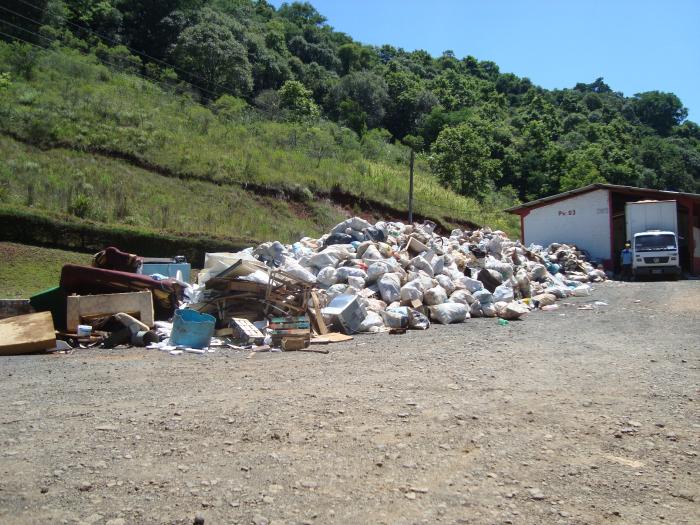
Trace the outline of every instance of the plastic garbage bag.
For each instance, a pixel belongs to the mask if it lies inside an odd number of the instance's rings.
[[[361,332],[372,332],[377,331],[384,326],[384,322],[382,317],[377,313],[373,311],[368,311],[367,315],[360,325],[358,331]]]
[[[487,290],[478,290],[472,294],[475,300],[482,304],[482,305],[487,304],[492,304],[494,301],[494,297],[492,293]]]
[[[493,296],[495,301],[502,301],[509,302],[514,300],[514,292],[512,287],[508,284],[502,284],[497,287],[494,291]]]
[[[348,245],[340,244],[337,245],[329,246],[322,251],[317,253],[310,257],[309,263],[320,270],[321,269],[329,266],[336,267],[338,263],[351,257],[351,253]]]
[[[495,303],[491,303],[483,304],[482,302],[481,309],[484,317],[495,317],[497,316],[497,312],[496,308]]]
[[[366,282],[371,283],[376,281],[383,275],[388,272],[392,271],[390,264],[384,261],[378,261],[372,263],[368,266],[367,273]]]
[[[329,299],[333,299],[335,297],[339,295],[348,294],[353,294],[352,289],[346,284],[334,284],[328,288],[327,293]]]
[[[371,227],[371,224],[367,221],[359,217],[352,217],[338,224],[331,230],[331,234],[342,233],[347,233],[347,230],[351,230],[355,232],[361,232],[365,229]]]
[[[457,289],[464,288],[472,294],[478,291],[484,289],[483,283],[479,280],[464,276],[454,281],[455,285]]]
[[[367,273],[363,270],[359,268],[350,266],[344,266],[337,268],[337,276],[338,282],[343,282],[347,281],[349,276],[362,278],[363,280],[367,278]]]
[[[389,303],[400,300],[400,289],[401,281],[399,275],[396,273],[386,273],[378,281],[379,290],[382,298],[385,302]]]
[[[536,263],[531,266],[529,271],[531,280],[542,282],[547,278],[548,274],[547,268],[541,264]]]
[[[485,267],[487,269],[497,271],[501,276],[503,282],[509,279],[513,276],[513,267],[511,264],[500,261],[490,255],[486,260]],[[500,254],[500,250],[498,253]]]
[[[311,284],[314,284],[318,281],[315,275],[307,269],[302,266],[295,260],[287,256],[279,269],[301,280]]]
[[[317,283],[324,286],[332,286],[338,282],[337,271],[334,267],[330,266],[321,269],[318,273],[316,277]]]
[[[369,260],[379,260],[384,259],[375,245],[369,245],[361,256],[362,259]]]
[[[466,305],[459,303],[445,303],[441,304],[435,305],[429,307],[430,316],[432,320],[442,324],[448,324],[461,322],[467,319],[469,313]]]
[[[522,297],[530,297],[532,293],[531,294],[531,289],[530,280],[527,274],[527,272],[524,268],[520,268],[517,272],[515,277],[517,282],[518,288],[520,291]]]
[[[484,317],[484,315],[481,303],[478,301],[476,301],[470,305],[470,313],[471,317],[477,318],[480,317]]]
[[[407,307],[395,307],[391,308],[387,308],[385,311],[381,312],[385,325],[389,328],[408,328],[409,324],[409,311]]]
[[[479,271],[477,276],[478,280],[482,282],[483,286],[488,290],[492,292],[503,282],[503,277],[498,271],[484,268]]]
[[[476,301],[474,297],[466,290],[458,289],[453,292],[448,300],[450,302],[456,302],[468,305],[470,305]]]
[[[430,322],[429,318],[422,313],[417,310],[413,309],[409,309],[409,328],[412,329],[427,330],[430,326]]]
[[[435,279],[436,279],[440,286],[445,290],[448,295],[451,295],[455,289],[455,285],[452,280],[448,277],[444,275],[440,274],[441,275],[436,275]]]
[[[573,289],[572,294],[573,296],[577,297],[581,297],[590,296],[591,292],[591,287],[586,284],[582,284]]]
[[[549,293],[543,293],[531,297],[532,301],[536,303],[540,308],[551,305],[556,303],[557,298],[556,295]]]
[[[423,300],[426,305],[438,305],[447,302],[447,294],[444,288],[438,285],[426,291],[423,295]]]
[[[411,281],[407,283],[401,288],[400,293],[400,298],[401,302],[408,303],[415,300],[423,301],[423,292],[421,288],[420,281]]]
[[[513,320],[518,319],[523,316],[529,312],[529,308],[525,304],[515,301],[505,303],[501,303],[501,307],[497,308],[497,313],[498,317],[508,320]]]
[[[588,276],[590,280],[595,282],[602,281],[606,280],[606,275],[604,271],[602,270],[595,269],[588,272]]]
[[[417,270],[421,270],[431,277],[435,276],[434,275],[434,270],[432,264],[423,256],[417,256],[410,260],[410,264]]]
[[[349,286],[358,290],[364,289],[365,285],[365,279],[361,277],[351,275],[347,277],[347,282]]]
[[[435,257],[430,261],[433,269],[433,274],[434,276],[442,273],[443,270],[445,265],[444,258],[443,256],[438,256],[436,257]]]

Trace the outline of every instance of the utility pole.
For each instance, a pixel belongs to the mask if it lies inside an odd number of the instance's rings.
[[[414,179],[414,152],[413,148],[410,148],[410,172],[409,189],[408,212],[408,220],[409,224],[413,224],[413,201]]]

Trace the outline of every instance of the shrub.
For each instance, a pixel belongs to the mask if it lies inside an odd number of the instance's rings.
[[[73,200],[70,205],[68,210],[70,214],[76,217],[81,218],[86,218],[92,213],[94,206],[91,198],[84,194],[78,194]]]

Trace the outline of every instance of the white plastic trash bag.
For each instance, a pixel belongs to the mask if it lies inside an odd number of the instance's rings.
[[[309,263],[316,268],[321,269],[329,266],[336,267],[338,263],[351,257],[351,254],[348,248],[349,245],[331,245],[320,252],[315,254],[309,258]]]
[[[368,283],[376,282],[382,275],[391,271],[391,266],[386,262],[382,261],[378,261],[372,263],[368,266],[366,279]]]
[[[464,276],[454,281],[456,288],[462,288],[467,290],[472,294],[480,290],[483,290],[483,283],[479,280]]]
[[[448,276],[440,274],[435,277],[441,287],[445,290],[448,295],[450,295],[454,292],[455,288],[455,284],[453,282]]]
[[[573,289],[572,294],[573,296],[577,297],[581,297],[590,296],[591,292],[591,287],[586,284],[582,284]]]
[[[382,299],[387,303],[391,303],[400,299],[400,288],[401,281],[399,275],[395,273],[386,273],[379,279],[378,284],[379,289]]]
[[[437,305],[445,303],[447,300],[447,294],[444,288],[440,286],[436,286],[426,291],[423,296],[423,300],[426,305]]]
[[[409,324],[409,310],[405,307],[393,307],[381,312],[381,316],[383,317],[384,323],[388,328],[408,328]]]
[[[363,270],[356,267],[344,266],[337,269],[337,276],[338,282],[346,282],[350,276],[363,278],[363,280],[367,278],[367,273]]]
[[[450,324],[464,321],[468,315],[468,310],[466,305],[459,303],[445,303],[441,304],[435,305],[429,307],[430,315],[431,319],[441,324]]]
[[[384,323],[382,317],[377,313],[373,311],[369,311],[367,315],[360,325],[358,331],[361,332],[372,332],[377,331],[383,327]]]
[[[461,303],[466,305],[470,305],[476,301],[474,297],[466,290],[456,290],[450,295],[449,302],[454,302]]]
[[[299,279],[308,283],[315,284],[317,281],[316,276],[307,269],[303,267],[295,260],[290,257],[286,257],[280,269],[281,270]]]
[[[409,303],[416,300],[423,302],[423,293],[420,287],[420,281],[410,281],[403,286],[400,291],[400,300],[405,303]]]
[[[503,284],[496,287],[496,288],[493,294],[494,299],[496,302],[501,301],[509,302],[514,300],[514,292],[512,287],[507,284]]]
[[[321,269],[318,273],[316,277],[318,284],[325,286],[332,286],[338,282],[337,272],[334,267],[329,266]]]
[[[491,304],[494,302],[494,298],[492,294],[487,290],[480,290],[472,294],[475,299],[483,305],[486,304]]]
[[[349,286],[358,290],[360,290],[364,288],[365,284],[365,280],[364,278],[350,275],[352,276],[348,276],[347,282]]]

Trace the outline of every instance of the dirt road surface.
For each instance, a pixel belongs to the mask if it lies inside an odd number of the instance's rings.
[[[598,284],[593,296],[560,302],[558,311],[532,313],[523,321],[501,326],[493,319],[473,319],[462,324],[399,335],[358,336],[351,342],[331,346],[329,355],[302,352],[248,355],[234,350],[203,356],[177,356],[141,349],[79,351],[71,355],[13,357],[0,360],[0,523],[191,524],[197,518],[207,524],[411,524],[415,523],[514,524],[700,524],[700,281]]]

